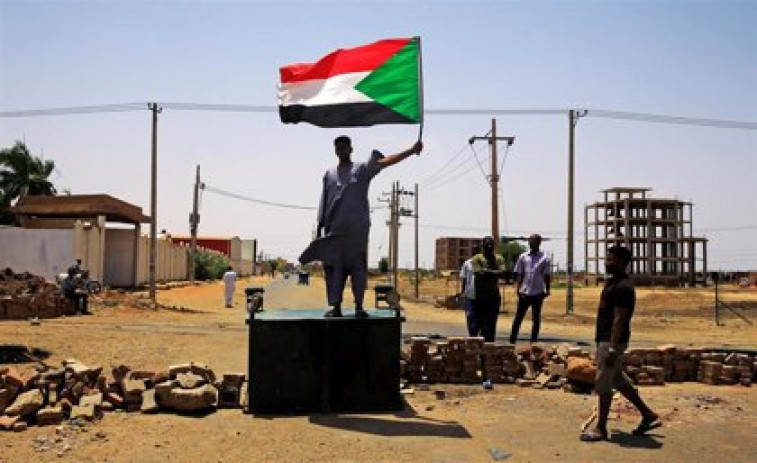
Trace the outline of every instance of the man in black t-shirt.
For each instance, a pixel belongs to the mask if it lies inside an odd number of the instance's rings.
[[[642,421],[633,433],[638,436],[661,425],[658,415],[645,404],[622,369],[621,359],[630,339],[630,323],[635,307],[635,291],[625,270],[632,258],[629,250],[620,246],[612,246],[607,251],[605,260],[606,272],[612,276],[606,283],[601,295],[597,316],[595,341],[597,342],[597,364],[596,391],[599,397],[597,426],[581,435],[581,441],[593,441],[608,440],[607,422],[612,400],[613,389],[617,390],[639,410],[642,416]]]

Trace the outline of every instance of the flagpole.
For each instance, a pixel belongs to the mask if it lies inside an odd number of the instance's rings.
[[[424,124],[424,111],[423,88],[423,78],[422,57],[421,36],[416,36],[418,43],[418,68],[419,90],[420,116],[420,124],[418,140],[420,141],[422,140]]]

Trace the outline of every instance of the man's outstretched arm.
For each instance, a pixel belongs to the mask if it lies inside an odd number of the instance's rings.
[[[376,162],[383,168],[389,167],[402,161],[408,157],[414,154],[418,154],[422,151],[423,147],[423,143],[421,141],[417,141],[412,147],[404,151],[394,154],[386,156]]]

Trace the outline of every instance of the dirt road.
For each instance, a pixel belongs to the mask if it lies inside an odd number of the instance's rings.
[[[238,410],[222,410],[200,417],[111,413],[82,432],[56,436],[55,427],[33,427],[22,433],[0,432],[0,462],[59,461],[84,462],[311,462],[489,462],[493,461],[534,462],[757,462],[757,448],[754,444],[757,392],[752,388],[687,383],[643,388],[641,393],[662,415],[666,425],[647,437],[630,436],[638,418],[623,400],[616,401],[611,418],[612,442],[591,444],[578,442],[579,425],[590,413],[596,397],[502,385],[488,391],[479,386],[434,385],[406,396],[407,408],[399,414],[279,416],[249,416]],[[216,283],[159,292],[159,302],[174,309],[146,310],[115,296],[94,306],[95,315],[43,321],[39,327],[22,320],[0,322],[0,345],[26,345],[49,352],[49,364],[73,357],[88,364],[115,365],[122,363],[140,368],[157,369],[189,361],[207,362],[218,373],[246,370],[247,339],[242,288],[252,282],[240,283],[233,309],[223,309],[222,287]],[[754,332],[730,320],[724,330],[712,330],[709,318],[692,313],[677,318],[672,303],[667,315],[642,309],[633,329],[641,342],[677,342],[697,336],[698,344],[731,343],[755,347]],[[577,300],[587,300],[587,308],[580,304],[574,317],[561,316],[560,293],[556,291],[545,312],[544,334],[548,337],[590,340],[593,320],[589,316],[594,293],[578,295]],[[324,296],[322,281],[314,279],[311,286],[298,286],[294,280],[255,281],[266,286],[266,308],[321,308]],[[406,302],[405,333],[464,334],[462,313]],[[49,439],[56,444],[48,451],[35,451],[34,444]],[[501,334],[506,336],[511,314],[503,314]],[[660,318],[670,318],[672,323],[662,324]]]

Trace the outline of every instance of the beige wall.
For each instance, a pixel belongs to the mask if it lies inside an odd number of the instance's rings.
[[[74,232],[70,230],[57,230],[10,228],[0,228],[0,269],[10,268],[16,273],[28,272],[45,278],[54,283],[56,274],[65,273],[68,267],[74,264],[75,260],[73,250]]]

